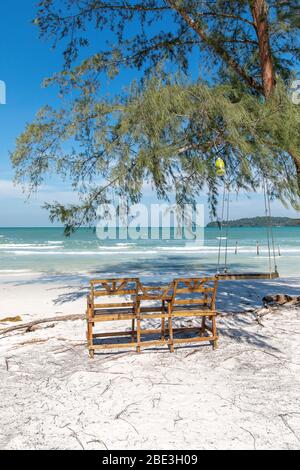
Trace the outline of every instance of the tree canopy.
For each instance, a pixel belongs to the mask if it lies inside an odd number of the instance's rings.
[[[36,189],[50,171],[72,179],[74,189],[80,194],[80,204],[64,206],[58,202],[47,204],[51,217],[63,221],[68,232],[82,224],[94,222],[98,203],[109,202],[112,193],[124,195],[135,203],[141,198],[143,181],[150,181],[160,198],[167,198],[173,191],[179,203],[193,201],[202,190],[208,191],[211,207],[215,208],[220,182],[215,174],[214,165],[217,155],[226,161],[228,177],[234,189],[257,190],[262,177],[267,178],[272,196],[298,207],[300,176],[300,107],[289,98],[288,87],[299,65],[300,53],[300,15],[298,1],[232,0],[148,0],[144,1],[42,0],[39,5],[35,24],[39,27],[41,35],[63,48],[64,70],[45,81],[46,85],[57,84],[66,104],[57,110],[46,105],[18,139],[12,159],[16,169],[16,180],[28,182],[31,189]],[[136,70],[136,79],[115,96],[105,96],[102,85],[108,78],[112,80],[126,68]]]

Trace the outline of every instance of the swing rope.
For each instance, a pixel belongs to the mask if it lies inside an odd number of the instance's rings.
[[[230,197],[230,183],[224,180],[224,186],[222,200],[222,206],[220,226],[220,231],[218,251],[218,264],[217,273],[220,274],[221,255],[222,251],[223,233],[224,222],[225,210],[226,205],[226,220],[225,243],[224,266],[224,273],[228,272],[227,271],[228,249],[228,238],[229,228],[228,223],[229,219]]]
[[[218,157],[215,162],[216,174],[217,176],[222,178],[224,183],[222,202],[222,206],[221,221],[218,221],[220,231],[218,253],[218,269],[217,273],[220,274],[220,269],[222,250],[222,244],[223,238],[226,240],[225,246],[224,263],[224,275],[228,274],[228,245],[229,223],[230,197],[230,189],[232,182],[229,178],[229,176],[226,172],[226,164],[222,158]],[[262,173],[262,182],[264,201],[265,214],[267,222],[266,226],[267,230],[267,244],[269,264],[269,278],[278,277],[278,273],[276,261],[275,246],[275,238],[273,230],[271,208],[271,196],[268,182],[264,173]],[[225,205],[226,207],[226,237],[221,236],[223,235],[224,219],[225,213]],[[273,254],[274,270],[274,273],[272,269],[272,256]],[[265,275],[265,273],[261,273],[260,277]]]
[[[274,272],[278,274],[278,270],[276,261],[275,244],[275,237],[272,224],[271,201],[269,186],[264,175],[263,176],[263,185],[264,203],[265,213],[267,220],[267,243],[269,266],[269,272],[270,278],[272,277],[273,267],[274,267]],[[217,273],[220,274],[220,270],[222,247],[223,233],[225,210],[226,205],[226,229],[225,236],[224,271],[225,275],[228,271],[228,244],[229,224],[230,202],[230,182],[224,178],[224,186],[222,200],[221,220],[219,225],[220,229],[218,252],[218,262]],[[272,257],[274,265],[272,267]]]
[[[263,185],[265,205],[265,209],[266,215],[268,222],[268,227],[267,231],[268,237],[268,245],[269,259],[270,273],[272,272],[271,249],[272,247],[272,253],[274,268],[274,270],[277,274],[278,270],[276,261],[275,244],[275,238],[272,221],[271,203],[271,199],[269,187],[268,183],[264,175],[263,180]]]
[[[228,251],[228,245],[229,225],[229,219],[230,199],[230,184],[228,181],[227,185],[226,182],[225,181],[226,186],[227,186],[227,202],[226,221],[226,234],[225,247],[224,266],[224,273],[227,273],[227,269]]]
[[[218,255],[217,272],[219,275],[220,271],[221,254],[222,242],[223,225],[225,206],[225,198],[226,186],[224,185],[222,201],[222,208],[220,226],[220,234],[219,238]]]
[[[271,276],[272,269],[271,254],[270,237],[270,233],[269,214],[268,209],[267,194],[266,181],[264,176],[263,179],[263,189],[264,201],[265,215],[267,219],[267,223],[266,227],[267,231],[267,244],[268,250],[269,268],[269,272]]]

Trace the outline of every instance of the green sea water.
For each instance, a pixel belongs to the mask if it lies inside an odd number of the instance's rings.
[[[112,276],[136,275],[140,277],[159,276],[190,275],[223,271],[225,259],[224,246],[228,244],[227,264],[229,271],[236,272],[256,271],[261,272],[269,272],[269,256],[266,227],[256,227],[254,228],[229,228],[227,240],[225,238],[226,232],[221,234],[219,228],[206,228],[197,241],[189,241],[169,239],[167,234],[161,234],[168,239],[137,239],[131,236],[126,239],[100,240],[92,229],[81,228],[69,238],[65,237],[61,228],[0,228],[0,276],[37,272],[48,273],[91,273],[107,277]],[[283,277],[300,275],[300,227],[274,227],[274,245],[278,270]],[[224,237],[221,241],[223,246],[221,252],[220,263],[218,268],[218,257],[220,236]],[[271,242],[272,268],[274,268],[273,247]],[[260,253],[257,257],[256,245],[258,241]]]

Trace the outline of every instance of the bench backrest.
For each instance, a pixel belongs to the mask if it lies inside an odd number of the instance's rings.
[[[173,290],[173,284],[172,282],[166,285],[155,284],[149,285],[145,285],[140,282],[139,283],[139,290],[142,295],[144,300],[148,300],[147,299],[148,296],[150,300],[154,297],[158,297],[159,299],[160,300],[169,299],[171,294]]]
[[[201,278],[182,278],[174,279],[173,286],[172,305],[175,306],[191,306],[190,307],[202,305],[202,306],[211,310],[215,310],[216,299],[218,284],[218,277],[203,277]]]
[[[94,308],[109,307],[126,307],[134,305],[134,299],[130,298],[117,302],[118,299],[122,296],[133,296],[138,294],[139,284],[139,278],[115,278],[113,279],[99,279],[90,281],[90,299],[92,304]],[[116,302],[108,303],[105,300],[109,297],[116,301]]]

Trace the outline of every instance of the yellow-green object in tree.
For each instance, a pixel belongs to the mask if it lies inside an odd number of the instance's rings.
[[[224,176],[226,172],[225,168],[225,164],[222,158],[218,158],[215,163],[216,171],[217,176]]]

